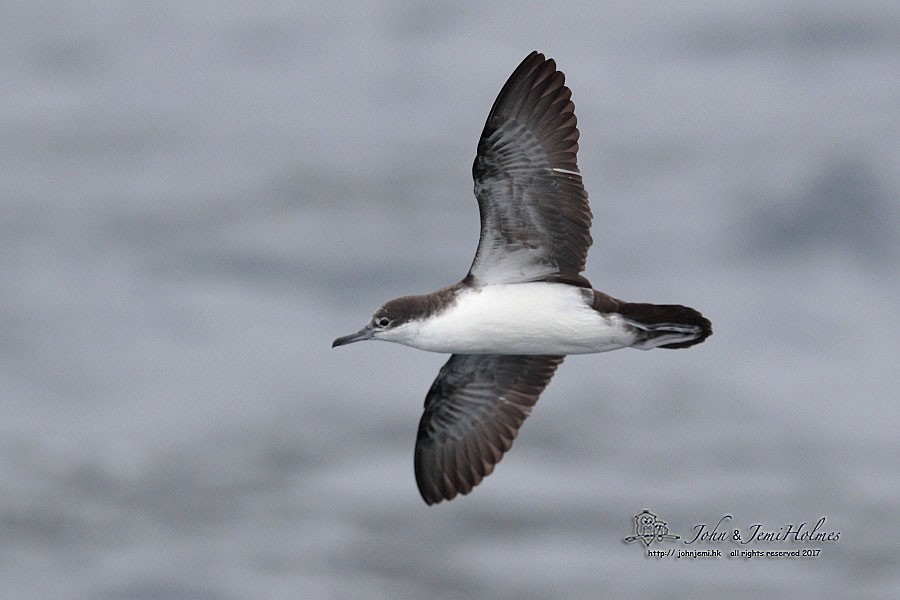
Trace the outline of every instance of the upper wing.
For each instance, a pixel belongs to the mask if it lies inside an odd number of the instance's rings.
[[[420,422],[415,451],[415,475],[422,498],[429,504],[451,499],[459,493],[467,494],[488,475],[510,447],[519,429],[564,357],[560,356],[474,355],[454,354],[444,365],[426,396],[424,413]]]
[[[548,60],[541,54],[533,51],[515,70],[502,89],[491,110],[479,142],[473,172],[481,219],[480,241],[469,274],[479,282],[487,284],[550,280],[589,285],[579,274],[584,268],[587,251],[592,242],[589,230],[592,216],[576,159],[579,135],[570,91],[552,59]]]

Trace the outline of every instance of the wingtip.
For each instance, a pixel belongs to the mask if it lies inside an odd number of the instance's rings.
[[[434,499],[425,495],[420,489],[420,494],[422,499],[427,506],[432,506],[441,502],[442,498]]]

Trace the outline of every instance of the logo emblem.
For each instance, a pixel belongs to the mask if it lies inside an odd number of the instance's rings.
[[[625,537],[624,541],[629,543],[638,540],[642,541],[647,548],[654,541],[658,542],[665,539],[672,540],[680,539],[680,536],[669,533],[667,523],[661,520],[653,513],[646,509],[634,516],[634,535]]]

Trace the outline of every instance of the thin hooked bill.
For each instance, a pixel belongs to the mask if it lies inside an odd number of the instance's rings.
[[[373,329],[368,325],[356,333],[334,339],[332,346],[332,348],[363,340],[372,339],[373,335]]]

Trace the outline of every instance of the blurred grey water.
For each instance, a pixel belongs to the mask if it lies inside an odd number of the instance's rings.
[[[900,6],[893,2],[764,2],[649,4],[369,3],[6,3],[0,10],[0,440],[0,590],[9,598],[231,598],[615,597],[664,593],[678,597],[893,598],[900,581],[894,539],[900,483],[897,274],[900,263]],[[580,159],[596,217],[587,276],[598,288],[628,300],[693,304],[713,320],[715,336],[685,352],[622,352],[566,359],[504,463],[470,496],[430,509],[419,500],[412,473],[412,446],[424,396],[444,357],[388,344],[362,344],[331,351],[332,338],[358,329],[381,302],[401,294],[428,292],[463,276],[477,241],[477,211],[471,194],[470,163],[487,110],[511,69],[533,48],[555,57],[573,89],[582,136]],[[732,513],[736,527],[761,522],[771,529],[821,518],[842,535],[813,560],[653,559],[622,539],[633,532],[632,517],[647,507],[680,535]]]

